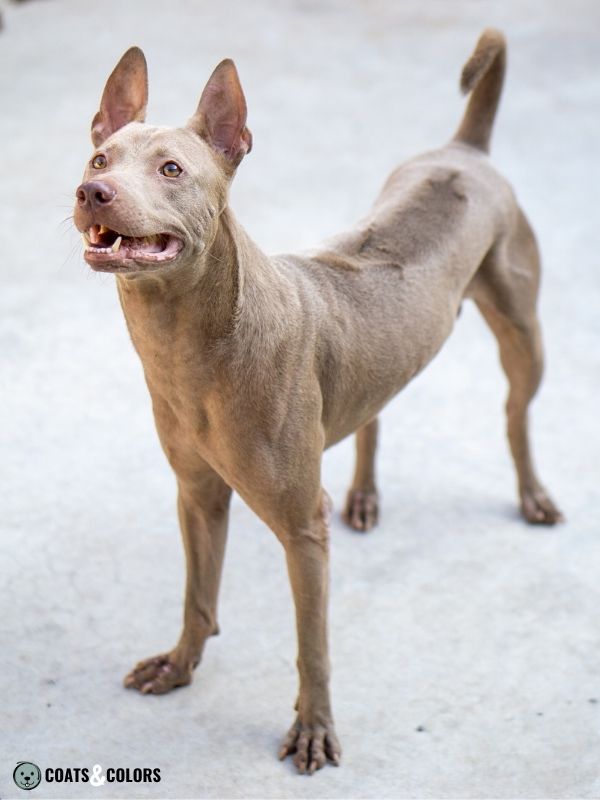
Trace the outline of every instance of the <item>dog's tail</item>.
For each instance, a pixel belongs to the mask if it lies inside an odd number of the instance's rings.
[[[506,43],[503,34],[497,30],[488,27],[481,35],[473,53],[463,68],[460,85],[464,94],[472,93],[465,113],[453,140],[468,144],[488,153],[492,128],[502,89],[506,65]]]

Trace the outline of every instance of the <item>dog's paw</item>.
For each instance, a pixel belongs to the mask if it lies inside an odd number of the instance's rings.
[[[144,694],[163,694],[175,688],[189,684],[192,679],[193,665],[182,666],[173,660],[172,654],[167,653],[139,662],[124,680],[124,687],[136,689]]]
[[[348,494],[344,511],[342,515],[345,522],[351,527],[356,530],[364,532],[368,531],[376,525],[378,521],[378,496],[376,491],[368,491],[357,489],[351,489]]]
[[[564,521],[564,516],[542,487],[538,487],[523,491],[521,499],[521,507],[522,513],[527,522],[532,524],[553,525]]]
[[[279,759],[283,760],[289,755],[293,755],[293,762],[300,774],[312,774],[317,770],[322,768],[328,761],[334,765],[339,766],[341,755],[341,750],[332,722],[325,726],[321,725],[310,726],[303,723],[297,718],[287,735],[279,751]]]

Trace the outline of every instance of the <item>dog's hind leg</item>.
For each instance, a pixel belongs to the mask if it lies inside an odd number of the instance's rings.
[[[378,495],[375,483],[375,458],[378,434],[378,420],[376,417],[357,431],[356,436],[356,461],[355,472],[352,484],[347,496],[343,517],[344,521],[351,527],[357,530],[365,532],[377,524],[378,518]]]
[[[562,515],[538,479],[533,463],[528,428],[528,407],[539,386],[543,371],[543,354],[540,328],[536,312],[536,305],[539,282],[539,257],[534,236],[524,215],[518,209],[516,228],[488,254],[467,292],[475,301],[498,342],[501,362],[509,383],[509,391],[506,405],[508,438],[517,474],[522,515],[529,523],[550,525],[562,521]]]

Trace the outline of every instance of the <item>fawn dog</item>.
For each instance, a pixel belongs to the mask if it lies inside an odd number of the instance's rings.
[[[356,431],[357,461],[343,516],[351,527],[365,532],[377,522],[377,494],[374,477],[378,411],[431,360],[451,332],[463,298],[472,297],[497,338],[502,365],[508,379],[508,437],[517,473],[521,510],[529,523],[554,524],[563,518],[536,476],[530,451],[526,411],[542,376],[542,347],[536,309],[540,262],[534,235],[507,182],[491,166],[486,154],[505,73],[505,42],[501,32],[485,30],[462,73],[461,87],[471,97],[457,132],[446,146],[412,159],[392,172],[368,216],[351,231],[338,235],[308,254],[267,257],[246,234],[228,207],[228,189],[238,165],[251,149],[246,103],[233,61],[225,60],[215,68],[187,125],[175,129],[145,125],[147,73],[144,55],[136,46],[126,52],[108,79],[91,131],[95,149],[76,193],[74,220],[85,241],[85,260],[95,270],[114,273],[130,336],[143,365],[160,441],[178,482],[178,512],[187,565],[183,631],[175,649],[137,664],[124,683],[144,693],[163,693],[190,682],[207,638],[217,632],[217,601],[231,494],[234,489],[273,531],[283,545],[296,609],[299,683],[295,720],[282,745],[279,757],[291,754],[299,773],[309,773],[341,758],[330,705],[327,633],[329,500],[320,483],[322,451]]]

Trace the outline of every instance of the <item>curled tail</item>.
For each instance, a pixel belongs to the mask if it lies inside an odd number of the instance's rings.
[[[463,68],[461,79],[461,89],[465,94],[472,93],[462,121],[453,139],[467,144],[488,153],[492,128],[502,89],[506,65],[506,43],[503,34],[495,29],[489,28],[482,33],[473,53]]]

